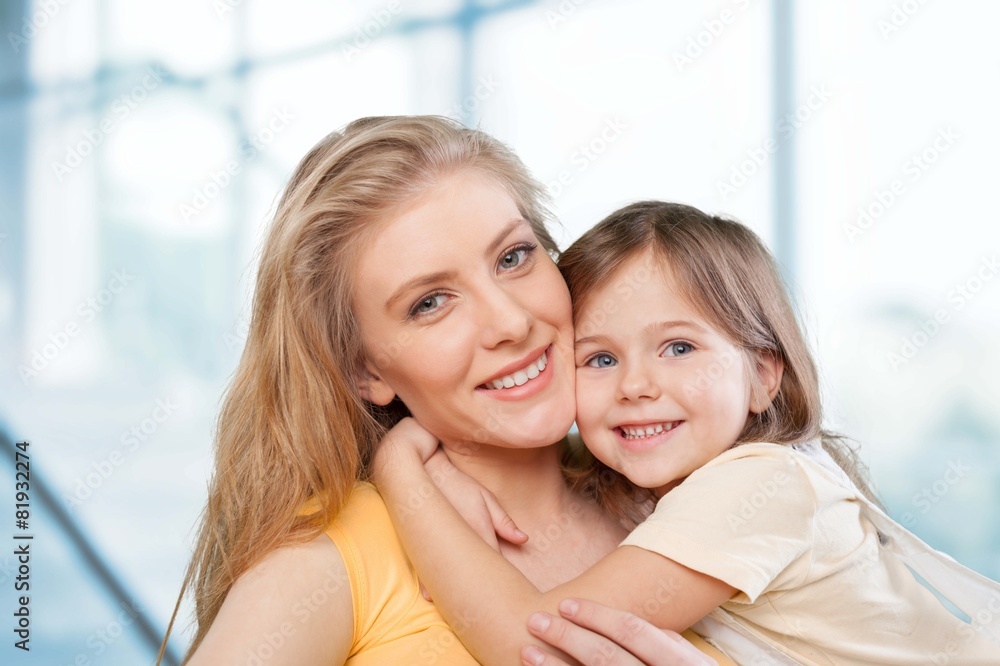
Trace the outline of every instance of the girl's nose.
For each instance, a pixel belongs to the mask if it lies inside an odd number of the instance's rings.
[[[646,399],[655,400],[662,394],[659,385],[655,380],[647,364],[643,363],[629,363],[620,376],[618,388],[618,400],[623,401],[632,401]]]
[[[518,300],[514,295],[510,294],[502,288],[496,287],[481,296],[480,321],[483,344],[489,349],[505,343],[517,343],[526,339],[530,331],[534,317]]]

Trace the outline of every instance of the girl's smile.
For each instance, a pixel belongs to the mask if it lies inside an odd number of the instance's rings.
[[[628,424],[615,427],[616,433],[622,441],[621,446],[626,449],[633,451],[643,451],[667,442],[673,438],[677,428],[682,425],[685,421],[664,421],[641,424]]]
[[[714,328],[684,297],[670,271],[660,258],[643,254],[630,259],[604,284],[588,295],[578,313],[578,320],[587,322],[576,341],[577,387],[577,420],[583,440],[596,457],[640,486],[663,493],[736,442],[751,412],[751,376],[745,354]],[[609,302],[615,304],[612,316],[598,317],[591,311],[597,304],[606,309]],[[648,271],[650,262],[661,270]]]

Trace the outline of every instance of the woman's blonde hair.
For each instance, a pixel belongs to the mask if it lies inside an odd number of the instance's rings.
[[[843,438],[821,429],[822,413],[817,369],[772,256],[754,232],[740,223],[707,214],[689,205],[644,200],[613,212],[562,253],[558,263],[572,296],[575,325],[579,329],[588,325],[579,315],[595,289],[607,283],[626,262],[647,252],[661,265],[652,267],[650,279],[656,279],[661,268],[668,267],[690,305],[742,352],[749,371],[758,360],[771,356],[782,360],[784,369],[778,393],[764,412],[750,416],[736,443],[765,442],[792,444],[819,438],[824,447],[864,493],[875,500],[864,466],[853,449]],[[576,479],[579,487],[596,496],[607,509],[627,522],[641,520],[641,508],[637,514],[636,489],[623,477],[595,460],[591,468]]]
[[[355,382],[365,357],[352,306],[354,259],[380,223],[457,169],[477,169],[492,176],[507,190],[544,248],[555,256],[558,250],[545,225],[549,219],[543,189],[509,148],[488,135],[440,116],[363,118],[324,138],[300,161],[282,195],[261,252],[246,345],[218,417],[215,440],[215,468],[193,555],[167,633],[168,637],[184,593],[193,588],[197,629],[184,661],[198,648],[234,582],[268,553],[282,545],[305,542],[317,537],[343,506],[357,480],[365,478],[370,457],[381,435],[406,412],[400,403],[380,409],[359,397]],[[301,506],[311,498],[319,499],[320,510],[300,516]]]

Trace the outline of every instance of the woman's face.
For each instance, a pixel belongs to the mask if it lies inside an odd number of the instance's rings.
[[[569,293],[557,268],[521,215],[513,199],[495,179],[478,171],[467,169],[447,176],[428,192],[387,221],[359,255],[354,298],[363,344],[369,359],[360,385],[364,397],[380,405],[398,395],[418,422],[451,448],[482,444],[516,448],[547,446],[564,436],[575,417],[573,335]]]

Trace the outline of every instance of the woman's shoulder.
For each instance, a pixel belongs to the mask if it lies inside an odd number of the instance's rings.
[[[344,663],[353,643],[354,629],[351,614],[342,611],[352,605],[352,593],[346,566],[336,546],[324,535],[307,542],[284,545],[270,552],[237,579],[233,585],[196,654],[189,663],[195,665],[228,662],[236,655],[249,659],[252,654],[259,660],[272,656],[270,663],[281,664],[310,663]]]

